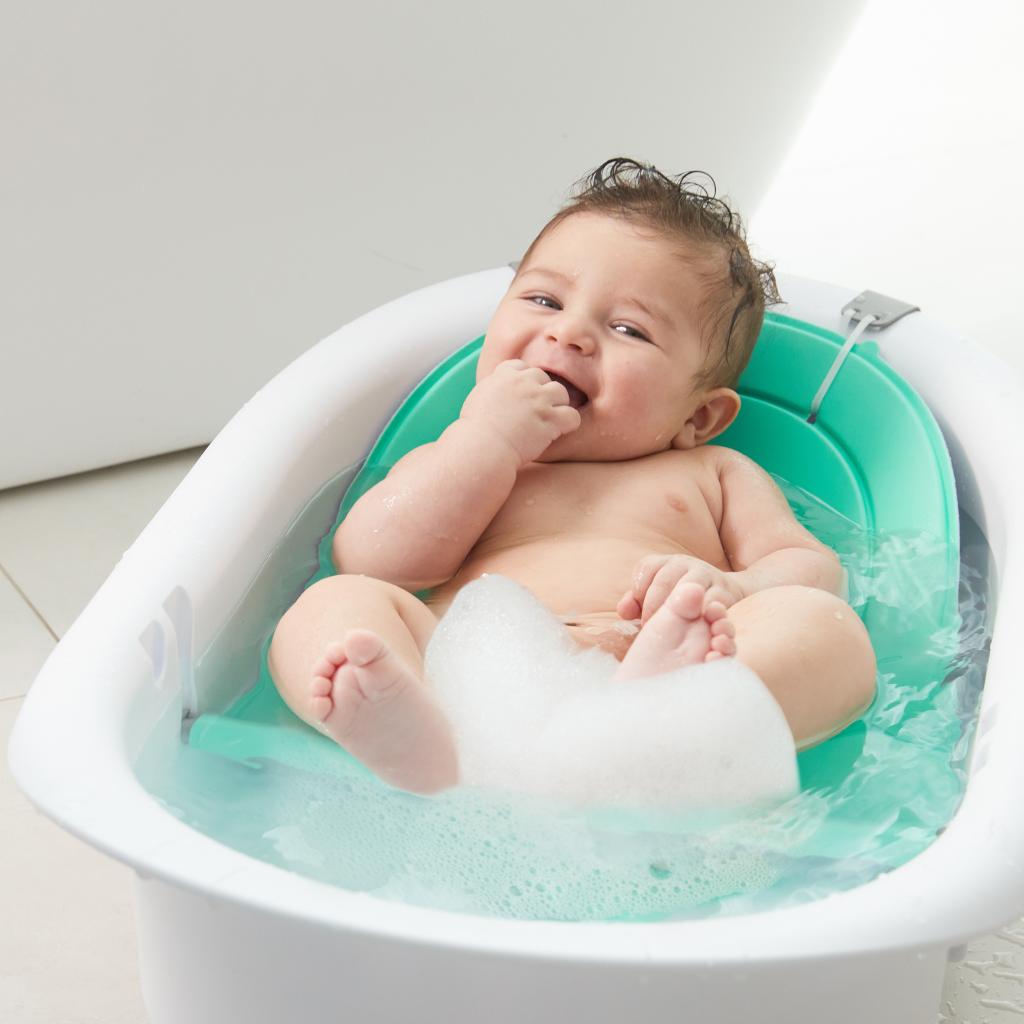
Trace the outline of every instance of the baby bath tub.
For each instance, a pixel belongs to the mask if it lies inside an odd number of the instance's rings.
[[[505,267],[445,282],[394,301],[339,330],[285,369],[232,419],[137,540],[49,658],[26,700],[10,743],[11,770],[34,804],[68,830],[134,868],[142,986],[152,1024],[271,1024],[299,1014],[304,1021],[402,1021],[413,1015],[455,1021],[561,1020],[748,1021],[910,1024],[934,1021],[946,963],[969,938],[991,931],[1024,912],[1018,868],[1024,854],[1024,817],[1017,808],[1018,780],[1024,773],[1024,693],[1015,685],[1011,630],[1024,611],[1019,519],[1024,482],[1001,464],[1001,453],[1024,442],[1023,391],[1004,364],[917,313],[890,326],[877,338],[884,359],[909,381],[936,414],[952,458],[961,508],[982,528],[992,552],[991,587],[998,610],[966,795],[944,833],[922,855],[865,885],[799,906],[725,918],[644,924],[531,922],[486,918],[409,906],[326,885],[245,856],[186,826],[143,790],[133,770],[140,756],[170,758],[185,719],[227,706],[239,681],[255,678],[266,623],[281,613],[281,580],[294,598],[311,573],[309,553],[331,524],[352,473],[338,479],[339,468],[359,465],[401,399],[459,344],[482,333],[512,275]],[[786,314],[846,334],[841,310],[853,291],[785,277]]]

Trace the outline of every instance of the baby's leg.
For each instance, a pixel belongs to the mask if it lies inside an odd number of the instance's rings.
[[[616,678],[628,680],[657,674],[731,653],[756,673],[779,703],[792,730],[798,750],[813,746],[840,731],[867,708],[874,696],[876,663],[866,628],[847,603],[823,590],[800,586],[783,586],[766,589],[741,600],[726,611],[717,602],[702,611],[703,597],[699,585],[681,582],[646,623],[623,660]]]
[[[792,730],[798,751],[816,745],[845,728],[868,708],[876,694],[876,660],[867,630],[853,609],[840,598],[821,589],[799,586],[779,586],[760,591],[740,601],[727,610],[735,627],[738,658],[758,675],[778,701]]]
[[[286,704],[304,721],[323,731],[391,785],[417,793],[432,793],[457,784],[457,755],[449,724],[423,680],[423,653],[438,619],[412,594],[384,581],[357,575],[339,575],[320,581],[305,591],[282,618],[275,631],[268,658],[271,675]]]

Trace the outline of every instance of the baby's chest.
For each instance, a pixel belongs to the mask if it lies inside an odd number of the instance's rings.
[[[535,464],[521,473],[505,504],[481,539],[502,535],[529,538],[568,534],[592,533],[604,536],[652,535],[691,548],[696,544],[719,546],[713,489],[709,495],[709,481],[682,460],[668,458],[652,463],[579,463]]]

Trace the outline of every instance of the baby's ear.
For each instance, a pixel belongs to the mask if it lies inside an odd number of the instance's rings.
[[[717,388],[707,393],[702,397],[700,405],[696,408],[672,442],[672,448],[684,450],[688,450],[708,442],[722,433],[730,426],[737,416],[741,406],[741,398],[734,390],[727,388]]]

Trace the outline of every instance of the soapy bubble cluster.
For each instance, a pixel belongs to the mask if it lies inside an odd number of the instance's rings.
[[[425,655],[425,676],[454,728],[462,783],[472,786],[534,794],[588,806],[681,808],[738,806],[791,796],[798,786],[794,741],[781,709],[759,678],[734,657],[685,666],[655,677],[614,681],[618,663],[612,654],[596,648],[580,648],[559,619],[524,586],[494,573],[467,584],[459,593],[433,633]]]

